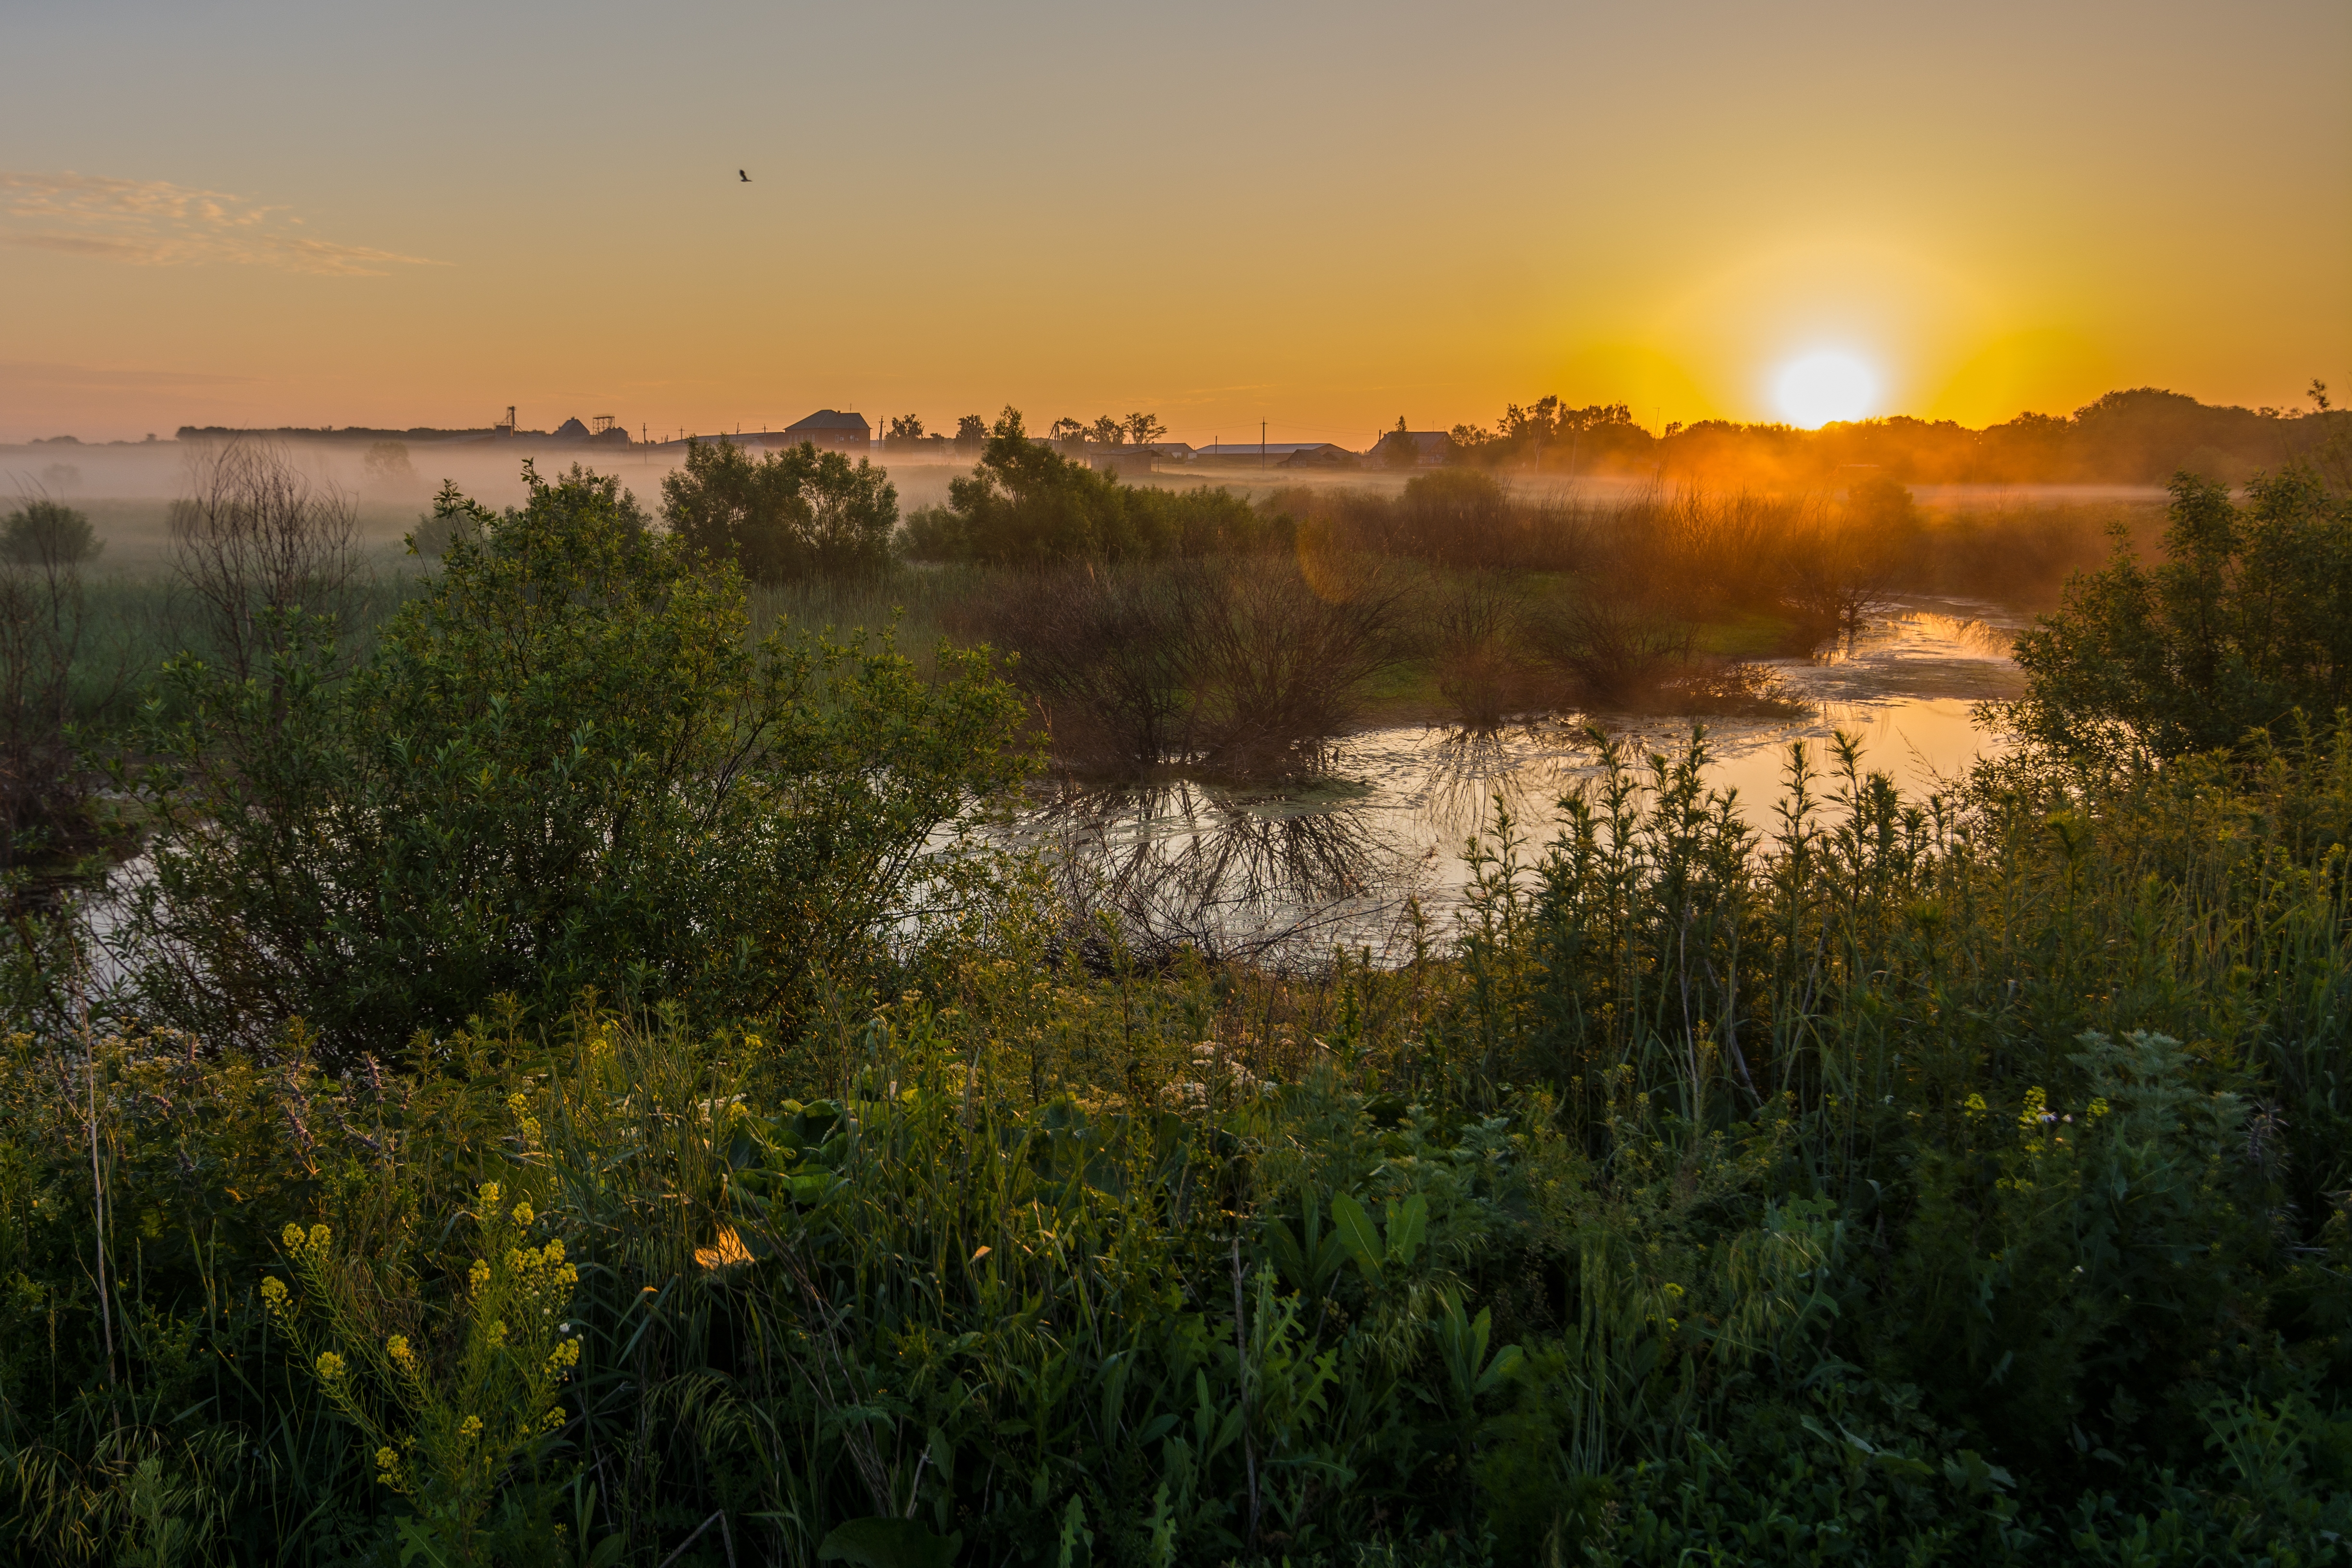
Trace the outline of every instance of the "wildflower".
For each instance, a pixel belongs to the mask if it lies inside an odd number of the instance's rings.
[[[1980,1093],[1971,1093],[1964,1103],[1964,1112],[1973,1118],[1986,1116],[1989,1112],[1989,1107]]]
[[[526,1200],[517,1205],[512,1212],[512,1218],[519,1226],[529,1226],[535,1220],[535,1212]]]
[[[491,1270],[487,1261],[481,1258],[478,1258],[473,1261],[469,1273],[469,1280],[473,1289],[478,1292],[484,1289],[489,1281]]]
[[[401,1485],[399,1471],[399,1455],[390,1447],[380,1447],[374,1457],[378,1471],[377,1480],[398,1490]]]
[[[324,1224],[315,1224],[310,1228],[307,1238],[309,1247],[313,1249],[323,1251],[329,1245],[331,1235],[330,1228]]]
[[[2111,1109],[2107,1100],[2103,1097],[2095,1097],[2089,1104],[2086,1113],[2090,1119],[2096,1120],[2108,1114]]]
[[[706,1269],[713,1269],[729,1265],[750,1261],[751,1256],[740,1240],[739,1233],[731,1226],[721,1226],[712,1246],[696,1248],[694,1254],[697,1263]]]
[[[345,1374],[346,1365],[342,1359],[336,1352],[329,1351],[321,1353],[317,1359],[316,1367],[317,1373],[322,1381],[331,1384],[339,1380]]]
[[[580,1341],[576,1337],[560,1342],[551,1351],[548,1358],[548,1367],[553,1371],[562,1371],[577,1364],[580,1357]]]
[[[305,1234],[299,1225],[289,1222],[281,1232],[281,1243],[289,1251],[299,1252],[305,1244]]]
[[[560,1265],[564,1261],[565,1254],[563,1245],[560,1238],[553,1238],[549,1241],[541,1250],[541,1255],[545,1262],[551,1265]]]
[[[494,1207],[500,1200],[500,1188],[498,1183],[485,1183],[480,1190],[480,1200],[486,1207]]]
[[[544,1420],[544,1424],[547,1429],[552,1431],[563,1426],[567,1418],[566,1412],[562,1406],[557,1405],[549,1411]]]
[[[1684,1288],[1677,1283],[1668,1282],[1664,1288],[1664,1293],[1673,1298],[1679,1299],[1685,1294]]]
[[[468,1415],[460,1425],[459,1431],[461,1437],[470,1439],[479,1436],[485,1426],[478,1415]]]
[[[265,1277],[260,1286],[260,1293],[268,1309],[274,1312],[282,1310],[286,1304],[289,1293],[283,1282],[275,1276]]]
[[[387,1341],[387,1355],[403,1372],[413,1374],[415,1371],[415,1357],[405,1336],[394,1334]]]
[[[2048,1117],[2046,1110],[2046,1093],[2038,1086],[2028,1089],[2018,1118],[2018,1124],[2023,1131],[2036,1131]]]

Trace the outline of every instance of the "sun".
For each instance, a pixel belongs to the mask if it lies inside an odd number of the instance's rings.
[[[1832,350],[1810,353],[1787,365],[1777,379],[1776,393],[1780,411],[1790,423],[1803,428],[1816,428],[1827,423],[1859,419],[1869,414],[1878,394],[1877,379],[1868,365],[1852,355]]]

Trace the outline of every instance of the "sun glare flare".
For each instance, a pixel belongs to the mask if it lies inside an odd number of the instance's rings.
[[[1816,428],[1825,424],[1863,418],[1870,413],[1878,394],[1877,380],[1871,368],[1852,355],[1833,351],[1809,354],[1789,364],[1779,376],[1776,390],[1779,408],[1788,422],[1803,428]]]

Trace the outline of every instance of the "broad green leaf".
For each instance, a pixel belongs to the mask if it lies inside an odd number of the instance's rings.
[[[1429,1208],[1425,1195],[1417,1193],[1409,1196],[1402,1205],[1392,1202],[1387,1205],[1389,1259],[1400,1265],[1410,1265],[1426,1236]]]
[[[1377,1227],[1360,1203],[1349,1194],[1340,1194],[1332,1199],[1332,1211],[1339,1233],[1368,1279],[1378,1279],[1384,1248]]]

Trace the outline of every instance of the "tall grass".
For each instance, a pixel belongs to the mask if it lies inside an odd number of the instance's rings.
[[[660,1015],[498,1013],[398,1062],[322,1075],[302,1032],[252,1054],[166,1035],[16,1034],[0,1104],[0,1531],[20,1559],[337,1562],[391,1552],[436,1516],[428,1486],[386,1487],[307,1341],[300,1359],[261,1301],[288,1223],[320,1226],[348,1288],[457,1367],[467,1343],[467,1239],[491,1182],[580,1268],[564,1315],[583,1342],[557,1428],[497,1469],[481,1561],[809,1562],[846,1526],[971,1562],[1666,1562],[1732,1548],[1745,1560],[2021,1561],[2322,1561],[2352,1516],[2340,1399],[2352,1360],[2344,1077],[2352,732],[2338,729],[2090,786],[2010,768],[1948,797],[1906,800],[1852,752],[1794,753],[1775,826],[1762,835],[1703,783],[1703,752],[1625,756],[1543,829],[1498,817],[1462,929],[1388,972],[1345,959],[1315,974],[1070,946],[1055,909],[1015,886],[867,998],[840,990],[804,1032],[691,1037]]]

